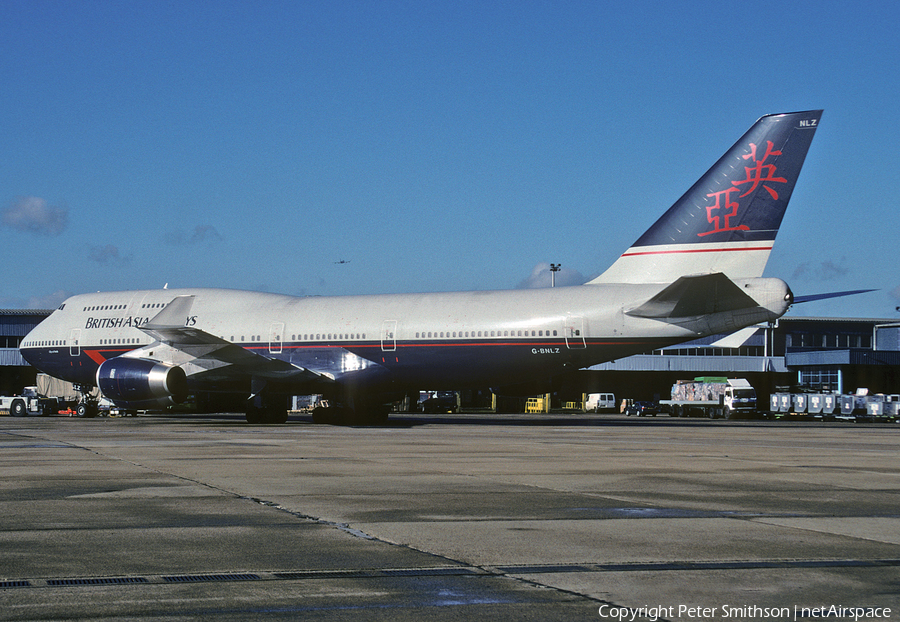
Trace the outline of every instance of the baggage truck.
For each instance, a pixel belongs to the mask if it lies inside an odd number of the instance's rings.
[[[736,418],[740,416],[749,417],[755,416],[757,411],[757,398],[755,390],[746,379],[730,379],[722,377],[699,377],[691,381],[678,381],[672,388],[670,400],[660,400],[660,406],[672,416],[684,417],[697,415],[712,418]]]

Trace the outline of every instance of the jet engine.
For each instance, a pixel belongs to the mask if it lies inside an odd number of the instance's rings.
[[[154,360],[116,357],[103,362],[98,369],[96,374],[97,384],[103,394],[119,406],[135,408],[148,407],[163,407],[182,402],[187,398],[187,382],[185,372],[180,367],[167,365]]]

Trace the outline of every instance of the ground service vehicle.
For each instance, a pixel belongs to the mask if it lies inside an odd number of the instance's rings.
[[[419,410],[424,413],[457,413],[459,409],[458,395],[454,392],[444,392],[442,391],[420,403]]]
[[[23,388],[22,395],[9,397],[0,397],[0,410],[5,412],[12,416],[48,416],[52,414],[57,414],[62,405],[61,401],[57,398],[49,398],[39,395],[37,387],[32,386]]]
[[[839,420],[861,422],[894,422],[900,415],[900,395],[892,394],[870,394],[867,388],[858,388],[855,394],[823,393],[792,393],[784,392],[772,393],[770,397],[770,418],[793,417],[804,417],[828,420]]]
[[[672,416],[684,417],[693,415],[706,416],[710,418],[736,418],[740,416],[751,417],[756,415],[757,407],[757,399],[755,390],[746,379],[729,379],[722,377],[699,377],[691,381],[678,381],[672,388],[672,400],[661,400],[660,405]]]
[[[585,411],[589,411],[597,413],[604,412],[611,412],[615,410],[616,406],[614,393],[592,393],[587,395],[584,406]]]
[[[634,415],[639,416],[655,416],[659,411],[659,407],[654,402],[644,401],[637,401],[625,407],[625,415],[630,416]]]
[[[9,414],[13,416],[46,416],[60,414],[76,414],[81,417],[92,417],[97,416],[102,401],[108,406],[109,401],[103,399],[96,388],[80,392],[73,384],[39,372],[36,376],[36,386],[25,387],[20,395],[9,397],[0,397],[0,414]]]

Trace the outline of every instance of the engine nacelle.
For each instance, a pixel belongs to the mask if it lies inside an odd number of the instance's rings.
[[[187,398],[187,385],[186,374],[180,367],[166,365],[153,360],[116,357],[103,362],[98,369],[96,374],[97,384],[103,394],[119,406],[138,408],[142,407],[167,406],[182,402]]]

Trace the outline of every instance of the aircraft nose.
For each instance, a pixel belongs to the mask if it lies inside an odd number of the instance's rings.
[[[37,329],[31,329],[23,338],[19,346],[19,353],[28,363],[34,366],[34,362],[32,358],[33,350],[31,345],[37,342],[37,337],[36,335]]]

